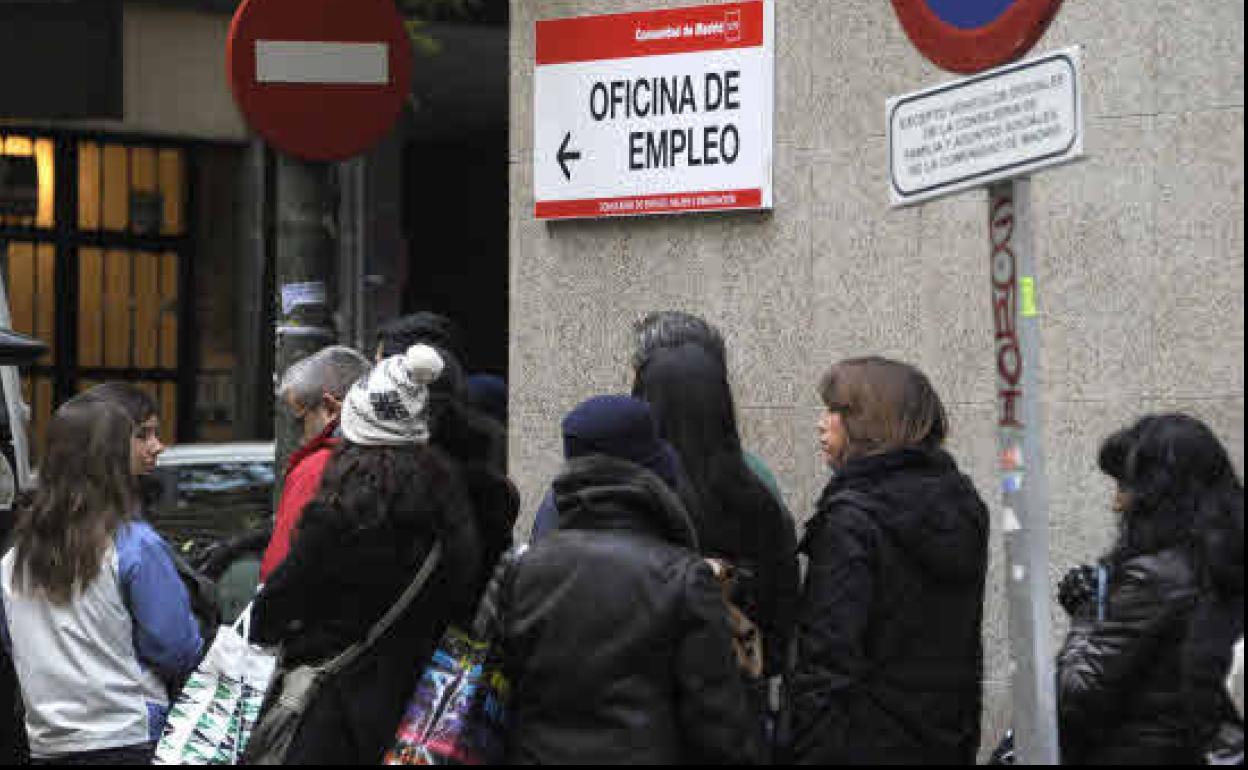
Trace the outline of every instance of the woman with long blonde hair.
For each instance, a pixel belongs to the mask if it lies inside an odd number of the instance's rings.
[[[202,641],[187,596],[162,539],[140,518],[132,475],[133,420],[116,404],[75,398],[58,409],[48,427],[46,454],[40,470],[40,485],[32,501],[18,512],[11,548],[0,561],[0,584],[3,603],[2,631],[14,661],[26,710],[26,727],[33,761],[46,764],[147,763],[169,706],[170,692],[196,664]]]

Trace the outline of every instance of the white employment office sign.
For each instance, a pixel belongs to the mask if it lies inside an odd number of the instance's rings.
[[[907,205],[1074,160],[1083,154],[1083,139],[1079,49],[1074,47],[984,72],[960,81],[889,99],[886,106],[889,153],[890,198],[894,206]]]
[[[641,215],[693,211],[771,208],[774,92],[773,8],[770,0],[744,2],[644,12],[538,21],[536,27],[534,170],[535,216],[540,219]]]

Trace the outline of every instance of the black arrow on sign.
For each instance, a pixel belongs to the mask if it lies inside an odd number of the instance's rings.
[[[570,181],[571,177],[570,171],[567,164],[568,160],[581,160],[581,153],[578,151],[568,151],[568,146],[570,139],[570,130],[565,135],[557,155],[557,160],[566,179]]]

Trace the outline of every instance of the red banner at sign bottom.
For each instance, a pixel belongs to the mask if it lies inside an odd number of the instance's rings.
[[[537,219],[552,219],[642,215],[697,211],[760,208],[762,204],[762,189],[753,189],[679,193],[624,197],[554,201],[540,201],[535,204],[534,212]]]

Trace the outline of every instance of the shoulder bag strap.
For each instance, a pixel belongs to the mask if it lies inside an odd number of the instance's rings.
[[[440,541],[435,541],[434,545],[414,579],[381,619],[376,622],[370,629],[364,640],[351,645],[324,665],[322,673],[332,673],[347,666],[376,643],[402,615],[419,594],[436,568],[441,557],[442,545]]]
[[[528,548],[527,544],[521,543],[507,550],[499,559],[489,581],[482,594],[472,626],[472,632],[477,639],[483,641],[491,641],[501,634],[504,608],[502,604],[504,586],[516,564]]]

